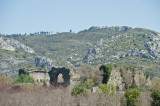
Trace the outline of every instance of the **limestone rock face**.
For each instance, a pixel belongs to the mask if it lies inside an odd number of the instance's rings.
[[[141,39],[143,38],[140,45],[137,45],[137,42],[133,42],[134,36],[132,36],[128,34],[123,34],[125,35],[121,35],[113,36],[109,38],[104,40],[102,37],[96,44],[91,46],[91,47],[87,49],[86,54],[83,58],[83,62],[85,63],[96,64],[102,63],[114,60],[125,57],[130,56],[134,56],[143,58],[160,60],[160,36],[152,34],[146,35],[148,34],[140,35]],[[113,27],[117,30],[130,30],[130,28],[126,27]],[[122,39],[122,40],[126,39],[124,42],[120,42],[117,40]],[[136,39],[140,38],[139,37],[138,35]],[[118,41],[120,43],[117,43]],[[117,44],[115,45],[116,42]],[[123,39],[122,38],[123,36]],[[124,43],[125,42],[127,43]]]
[[[1,48],[6,50],[15,51],[17,49],[22,49],[27,52],[30,53],[35,53],[35,51],[31,48],[23,44],[16,40],[9,38],[0,37],[0,46]]]
[[[39,67],[51,69],[52,67],[52,60],[48,58],[44,57],[36,57],[35,59],[35,63],[36,67]]]
[[[152,57],[154,59],[158,59],[159,61],[160,57],[160,41],[156,41],[154,42],[148,42],[144,45],[147,47],[148,52]]]

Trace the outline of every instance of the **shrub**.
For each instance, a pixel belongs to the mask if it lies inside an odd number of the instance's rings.
[[[96,84],[94,83],[93,79],[89,78],[90,79],[86,79],[84,82],[84,85],[88,88],[92,87],[92,86]]]
[[[86,94],[87,92],[87,88],[83,86],[75,86],[72,90],[71,94],[77,96],[81,94]]]
[[[123,75],[124,79],[125,87],[127,90],[131,85],[132,87],[133,80],[133,76],[131,71],[129,70],[127,71],[125,71]]]
[[[29,89],[34,87],[35,86],[31,83],[19,83],[14,85],[13,84],[12,89],[17,90],[28,90],[26,89],[30,90]]]
[[[134,88],[135,89],[130,89],[126,90],[125,95],[127,102],[127,106],[135,106],[137,99],[140,95],[140,91],[138,89]]]
[[[123,68],[120,68],[120,73],[122,78],[124,79],[123,73],[124,75]]]
[[[150,72],[148,71],[145,72],[146,79],[148,79],[150,76]]]
[[[1,75],[0,78],[0,88],[3,87],[12,85],[13,81],[14,80],[10,77],[4,76],[6,75]]]
[[[128,88],[138,88],[138,87],[134,81],[131,86]]]
[[[93,67],[89,65],[83,64],[85,65],[81,65],[81,66],[77,68],[77,71],[81,73],[81,78],[82,82],[86,81],[88,79],[93,79],[93,81],[95,85],[100,85],[98,84],[102,83],[102,74],[101,70],[100,72],[98,68],[94,67]]]
[[[107,83],[110,77],[112,69],[112,65],[111,64],[107,64],[105,65],[101,65],[99,69],[103,71],[103,79],[102,83],[108,84]]]
[[[151,94],[151,96],[153,100],[151,104],[153,106],[160,106],[160,91],[158,90],[153,90]]]
[[[24,74],[25,75],[29,75],[29,72],[23,69],[20,69],[19,71],[19,75]]]
[[[28,75],[23,75],[23,74],[19,76],[15,81],[15,83],[34,83],[34,81],[33,77],[32,77]]]
[[[105,94],[106,95],[110,94],[113,95],[115,91],[115,87],[113,85],[101,84],[99,87]]]
[[[160,78],[154,78],[152,81],[152,87],[155,89],[160,89]]]

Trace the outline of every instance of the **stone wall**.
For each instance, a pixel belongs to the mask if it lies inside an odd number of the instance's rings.
[[[113,70],[112,70],[110,78],[107,84],[109,84],[115,86],[117,90],[122,90],[126,88],[126,86],[128,86],[127,88],[131,86],[133,85],[131,84],[135,83],[136,86],[138,87],[145,86],[149,86],[147,87],[151,86],[151,81],[150,77],[147,78],[144,71],[142,70],[144,69],[138,69],[138,68],[136,69],[135,67],[134,71],[126,70],[124,70],[123,74],[123,78],[121,75],[120,69],[118,68],[113,68]],[[131,74],[126,74],[129,73]]]
[[[82,72],[81,70],[77,70],[75,67],[75,69],[62,67],[63,68],[58,68],[52,67],[52,69],[48,72],[41,70],[42,71],[37,71],[34,69],[28,69],[28,74],[34,78],[36,82],[41,80],[44,81],[44,80],[51,84],[55,86],[59,84],[60,83],[66,86],[70,85],[70,88],[72,88],[76,85],[77,85],[81,84],[81,80]],[[124,70],[123,74],[123,78],[120,71],[120,68],[113,68],[110,78],[107,84],[109,84],[115,86],[117,90],[122,90],[126,88],[126,83],[129,88],[131,86],[133,82],[138,86],[136,87],[145,86],[151,86],[151,82],[150,77],[147,78],[143,70],[141,69],[134,69],[134,71],[126,70]],[[27,69],[20,69],[19,71],[19,75],[25,73]],[[58,76],[61,76],[59,80],[59,83],[58,80]],[[125,74],[128,73],[130,74]],[[125,76],[127,77],[124,77]]]
[[[109,80],[107,84],[109,84],[115,86],[117,90],[123,90],[125,85],[124,86],[123,79],[121,76],[121,74],[119,70],[120,69],[113,69],[111,73],[110,79]]]
[[[63,80],[64,78],[64,83],[62,83],[66,86],[70,85],[70,70],[64,67],[62,68],[58,68],[52,67],[52,69],[48,72],[50,77],[50,83],[53,85],[57,85],[58,83],[58,75],[61,74],[62,74]]]
[[[35,80],[36,81],[38,82],[46,80],[44,81],[50,81],[50,78],[48,72],[38,71],[33,71],[35,72],[30,72],[29,75],[32,76]]]

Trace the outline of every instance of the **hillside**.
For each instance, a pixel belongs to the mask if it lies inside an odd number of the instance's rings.
[[[114,27],[106,27],[102,28],[98,27],[92,27],[88,29],[75,33],[66,32],[49,35],[43,35],[21,36],[8,36],[5,38],[11,38],[16,40],[30,47],[36,52],[32,53],[28,53],[23,49],[16,49],[20,55],[24,61],[22,63],[26,65],[19,65],[21,66],[27,66],[31,65],[34,66],[34,58],[38,56],[42,56],[51,59],[53,66],[79,66],[80,64],[87,63],[97,66],[107,63],[115,63],[121,65],[128,65],[126,64],[142,67],[151,72],[152,75],[160,76],[159,72],[160,66],[159,68],[160,60],[160,33],[146,29],[140,28],[133,28],[125,26],[118,26]],[[9,56],[5,57],[8,51],[2,49],[4,54],[1,54],[2,57],[9,61],[8,57]],[[18,65],[13,67],[19,68]],[[11,52],[17,53],[15,50]],[[1,67],[1,71],[5,68]]]
[[[35,51],[31,48],[23,44],[18,41],[11,38],[0,36],[0,74],[6,74],[4,75],[12,76],[17,75],[17,73],[18,69],[29,65],[34,64],[34,60],[33,56],[35,55]]]

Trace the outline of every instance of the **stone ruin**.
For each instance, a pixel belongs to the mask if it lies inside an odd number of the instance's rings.
[[[70,70],[64,67],[62,68],[58,68],[52,67],[52,69],[48,72],[50,77],[50,82],[51,84],[56,86],[57,85],[60,83],[66,86],[70,85]],[[62,74],[62,77],[61,78],[57,76],[61,76]],[[58,81],[59,79],[59,83]]]
[[[53,68],[49,71],[46,71],[42,69],[40,70],[37,69],[39,68],[24,68],[19,70],[19,75],[24,74],[26,74],[32,76],[35,80],[37,82],[46,81],[50,86],[50,84],[54,86],[69,86],[70,84],[70,88],[72,88],[76,85],[79,85],[81,82],[81,78],[82,72],[77,70],[78,69],[70,68],[61,67],[63,68],[59,68],[51,67]],[[123,79],[124,79],[121,75],[119,68],[114,68],[111,73],[111,76],[107,84],[108,84],[112,85],[116,87],[116,90],[123,90],[125,88],[125,84]],[[142,85],[151,86],[151,82],[150,77],[148,78],[146,78],[146,76],[143,71],[144,70],[136,69],[135,67],[134,72],[134,77],[131,75],[130,81],[131,79],[133,83],[133,80],[138,87]],[[132,71],[131,73],[133,74]]]
[[[40,81],[44,82],[49,83],[55,86],[60,85],[66,86],[70,85],[70,70],[64,67],[60,68],[51,67],[53,68],[49,71],[41,70],[40,70],[37,68],[24,68],[19,70],[19,75],[24,74],[32,76],[36,82],[42,82]]]

